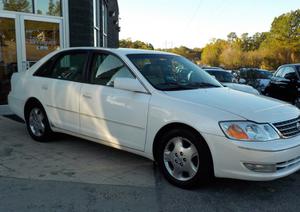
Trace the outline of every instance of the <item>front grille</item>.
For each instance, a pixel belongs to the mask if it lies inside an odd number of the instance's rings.
[[[276,123],[273,124],[277,129],[283,136],[288,138],[291,137],[295,136],[299,134],[300,134],[300,117],[290,120]]]

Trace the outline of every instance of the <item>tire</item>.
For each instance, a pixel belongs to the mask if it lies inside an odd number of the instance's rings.
[[[29,104],[31,105],[26,108],[25,114],[25,118],[27,130],[29,134],[35,141],[42,142],[46,142],[50,141],[53,137],[53,132],[50,127],[48,119],[45,111],[41,104],[38,103]]]
[[[164,134],[161,138],[160,142],[158,146],[157,155],[157,161],[158,165],[166,179],[172,184],[177,186],[181,188],[188,189],[195,188],[201,185],[208,183],[213,177],[213,165],[211,157],[210,151],[205,142],[198,134],[188,129],[174,129]]]

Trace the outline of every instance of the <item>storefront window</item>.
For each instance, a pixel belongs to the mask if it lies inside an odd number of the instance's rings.
[[[107,47],[107,42],[108,26],[108,11],[106,3],[105,4],[103,0],[102,8],[102,12],[103,28],[103,47]]]
[[[100,38],[101,34],[100,31],[101,27],[100,22],[100,1],[94,0],[94,6],[93,4],[94,10],[94,46],[96,47],[100,47],[101,45],[101,36]]]
[[[59,0],[36,0],[35,3],[35,12],[36,14],[45,15],[57,16],[61,16],[61,1]]]
[[[20,12],[33,13],[33,7],[32,0],[0,0],[0,9],[2,10],[15,11]]]
[[[10,80],[13,73],[17,71],[17,57],[16,44],[15,25],[15,21],[14,19],[6,18],[0,18],[0,105],[2,104],[6,104],[7,102],[7,96],[10,90]]]
[[[33,13],[41,15],[58,16],[62,16],[61,7],[61,0],[0,0],[0,10],[14,11],[21,12],[29,13]],[[33,11],[33,7],[34,9],[36,11]]]
[[[53,51],[59,49],[60,47],[60,37],[59,24],[57,23],[53,23],[43,22],[37,21],[25,20],[25,34],[26,54],[27,62],[29,62],[31,66],[33,64],[41,58]]]

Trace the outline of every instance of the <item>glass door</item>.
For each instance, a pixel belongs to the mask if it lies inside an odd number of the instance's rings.
[[[15,18],[9,17],[2,17],[4,16],[0,17],[0,105],[7,104],[7,97],[10,90],[10,81],[12,74],[18,70],[17,65],[17,50],[16,29]]]
[[[5,11],[1,11],[0,16],[0,105],[7,104],[7,97],[10,90],[10,80],[13,73],[19,71],[25,71],[36,62],[46,55],[55,50],[62,48],[64,44],[63,29],[63,17],[53,16],[44,17],[35,15]]]
[[[24,30],[21,30],[24,32],[23,41],[23,58],[22,62],[23,70],[26,70],[40,59],[53,51],[60,49],[62,46],[62,21],[59,19],[37,19],[24,16],[22,21]]]

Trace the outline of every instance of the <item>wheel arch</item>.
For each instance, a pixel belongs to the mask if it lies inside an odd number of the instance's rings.
[[[38,99],[34,97],[30,97],[29,100],[28,98],[24,106],[24,117],[26,121],[26,115],[31,106],[35,105],[36,104],[40,105],[44,108],[42,104]]]
[[[160,139],[164,134],[165,133],[173,129],[187,129],[191,131],[197,135],[202,140],[208,151],[208,153],[210,157],[211,164],[213,167],[213,158],[209,146],[204,138],[199,131],[189,125],[183,123],[177,122],[173,122],[175,123],[170,123],[164,126],[156,133],[153,144],[152,149],[152,150],[153,155],[155,162],[157,158],[157,146],[160,140]]]

